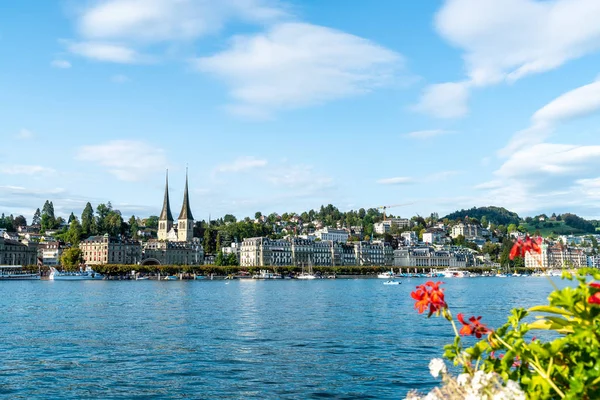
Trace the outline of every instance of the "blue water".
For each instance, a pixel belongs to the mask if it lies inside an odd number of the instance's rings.
[[[452,330],[446,321],[417,314],[409,292],[423,279],[405,279],[400,286],[384,286],[381,280],[338,280],[300,281],[174,281],[170,282],[136,281],[59,282],[45,281],[0,282],[0,397],[55,399],[86,398],[378,398],[402,398],[409,389],[426,389],[438,383],[428,373],[429,359],[441,356],[442,346],[452,340]],[[493,326],[503,323],[511,307],[518,305],[528,306],[544,301],[552,287],[545,278],[472,278],[447,280],[446,297],[454,313],[483,315],[483,321]]]

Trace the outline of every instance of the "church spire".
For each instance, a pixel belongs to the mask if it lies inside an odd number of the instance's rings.
[[[163,206],[159,219],[159,221],[168,221],[172,222],[173,221],[173,217],[170,208],[170,206],[168,188],[168,171],[167,169],[166,178],[165,192],[164,197]]]
[[[194,220],[191,210],[189,202],[188,185],[188,176],[187,167],[186,169],[186,178],[183,203],[182,207],[178,220]]]

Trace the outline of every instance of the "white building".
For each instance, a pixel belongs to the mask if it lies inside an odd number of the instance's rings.
[[[452,250],[448,249],[440,250],[436,250],[431,247],[420,247],[416,248],[404,248],[394,251],[394,266],[401,267],[452,267],[465,268],[475,265],[475,255],[468,249]]]
[[[576,249],[558,244],[551,247],[544,243],[541,246],[541,253],[529,252],[525,254],[525,267],[532,268],[540,268],[544,269],[548,268],[552,269],[573,268],[577,268],[586,267],[588,263],[587,257],[581,249]]]
[[[60,257],[62,253],[62,250],[58,241],[54,241],[50,242],[46,242],[38,244],[38,258],[41,252],[42,261],[43,265],[52,266],[60,265]]]
[[[240,266],[284,266],[293,265],[291,243],[286,240],[272,240],[268,238],[259,237],[257,238],[249,238],[244,240],[241,245],[240,252]]]
[[[402,232],[401,237],[404,239],[405,243],[411,245],[409,244],[417,243],[418,241],[418,237],[416,232],[412,231]]]
[[[424,233],[422,241],[426,244],[435,244],[442,243],[446,237],[446,233],[444,231],[437,229],[433,229],[429,231]]]
[[[346,230],[338,229],[334,229],[327,227],[318,230],[314,232],[315,236],[319,239],[323,241],[328,240],[335,242],[346,243],[348,239],[349,235]]]
[[[389,233],[392,227],[397,227],[398,229],[402,229],[410,227],[410,220],[401,218],[391,218],[384,221],[380,222],[374,224],[374,229],[376,234],[382,234]]]
[[[451,237],[456,238],[460,235],[464,236],[467,239],[472,239],[479,238],[481,235],[480,229],[481,229],[478,225],[470,224],[466,224],[462,223],[457,224],[452,227]]]

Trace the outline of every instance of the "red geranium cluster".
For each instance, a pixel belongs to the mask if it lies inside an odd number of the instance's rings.
[[[416,300],[415,307],[419,313],[423,313],[429,307],[429,317],[434,313],[438,312],[448,307],[445,301],[443,290],[439,286],[444,282],[438,282],[436,283],[429,281],[422,285],[417,286],[415,291],[411,292],[411,297]]]
[[[600,304],[600,291],[597,291],[591,295],[588,299],[588,303],[593,304]],[[600,283],[594,282],[589,284],[590,287],[594,289],[600,289]]]
[[[463,313],[459,313],[457,316],[458,321],[464,326],[460,330],[459,334],[466,336],[474,335],[478,338],[482,338],[482,335],[487,334],[491,332],[487,327],[479,322],[482,317],[481,316],[477,317],[472,316],[468,321],[470,322],[465,322]]]
[[[540,246],[544,240],[540,237],[534,238],[527,236],[523,239],[519,238],[514,244],[510,252],[509,257],[512,261],[517,256],[521,257],[525,257],[525,254],[530,252],[541,253],[541,248]]]

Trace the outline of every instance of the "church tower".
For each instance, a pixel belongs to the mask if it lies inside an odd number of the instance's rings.
[[[168,234],[173,226],[173,218],[170,207],[168,188],[168,170],[167,170],[165,191],[164,198],[163,207],[159,219],[157,237],[158,235],[158,240],[167,240]]]
[[[194,222],[192,213],[190,207],[189,203],[188,184],[188,174],[186,168],[186,179],[184,192],[184,196],[182,208],[180,214],[178,218],[178,242],[188,242],[192,240],[193,236],[193,230]]]

